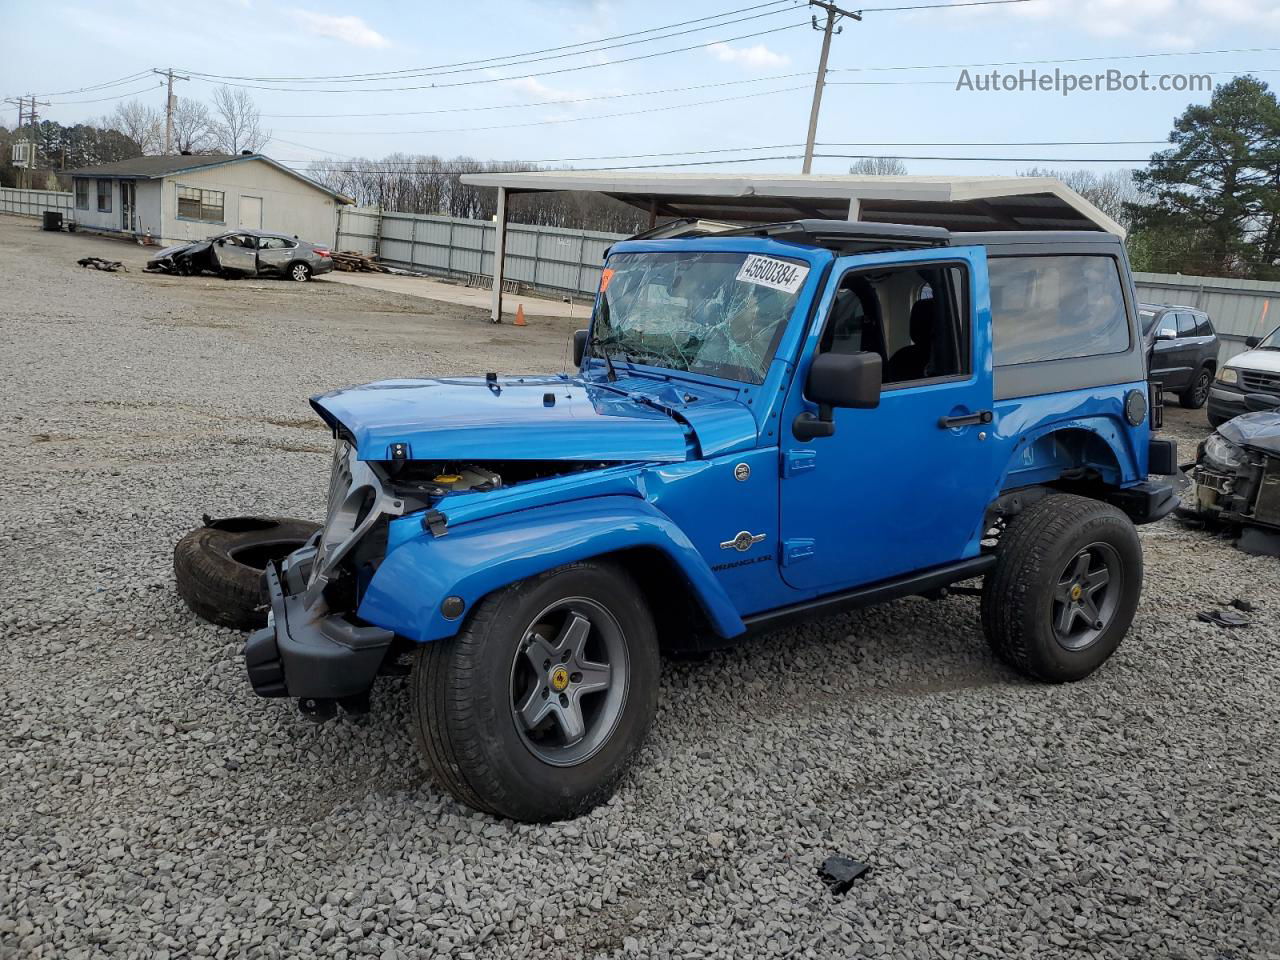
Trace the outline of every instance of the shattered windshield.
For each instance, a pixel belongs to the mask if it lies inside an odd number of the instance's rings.
[[[601,279],[601,295],[593,329],[594,353],[646,364],[757,384],[762,382],[778,340],[810,268],[804,262],[749,253],[673,253],[628,253],[611,256]]]

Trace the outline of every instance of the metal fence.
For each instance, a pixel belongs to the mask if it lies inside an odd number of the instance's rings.
[[[6,213],[40,218],[46,210],[59,211],[69,218],[72,213],[74,204],[73,193],[64,192],[20,189],[16,188],[0,188],[0,213]]]
[[[1134,273],[1139,298],[1146,302],[1187,306],[1207,312],[1220,336],[1219,364],[1246,350],[1245,339],[1251,336],[1261,336],[1280,324],[1280,283],[1260,281],[1146,273]]]
[[[383,211],[375,207],[362,208],[346,207],[341,210],[338,240],[338,249],[354,249],[402,267],[439,275],[492,277],[495,224],[488,221]],[[1244,338],[1264,334],[1280,323],[1280,283],[1146,273],[1136,273],[1135,280],[1141,300],[1158,303],[1174,303],[1203,310],[1210,315],[1222,339],[1220,363],[1245,350]],[[514,224],[508,224],[505,276],[509,279],[560,292],[595,294],[605,249],[625,235]]]
[[[492,277],[496,224],[489,221],[383,211],[372,208],[342,208],[338,236],[338,250],[352,249],[377,256],[387,263],[438,275]],[[555,291],[593,295],[598,287],[605,249],[625,235],[508,223],[504,272],[505,279]]]

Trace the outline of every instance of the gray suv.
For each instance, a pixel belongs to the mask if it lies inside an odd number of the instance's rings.
[[[1176,394],[1181,406],[1198,410],[1206,404],[1218,365],[1219,339],[1207,314],[1202,311],[1183,306],[1146,304],[1139,304],[1140,322],[1147,353],[1149,378],[1160,383],[1164,391]]]

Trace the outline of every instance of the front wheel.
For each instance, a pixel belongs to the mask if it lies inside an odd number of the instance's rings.
[[[1207,401],[1213,377],[1212,372],[1206,368],[1199,371],[1192,383],[1183,393],[1179,394],[1179,402],[1182,407],[1189,409],[1200,409]]]
[[[996,566],[984,581],[981,609],[984,631],[996,656],[1027,676],[1051,683],[1079,680],[1089,675],[1110,657],[1126,633],[1136,612],[1143,576],[1142,552],[1134,525],[1123,512],[1107,503],[1067,494],[1051,494],[1012,518],[1001,536]]]
[[[411,687],[413,727],[419,750],[436,780],[460,801],[480,810],[523,821],[548,821],[578,816],[609,797],[643,740],[655,713],[659,674],[658,647],[653,621],[635,582],[617,565],[585,563],[561,568],[505,588],[480,602],[457,637],[424,644],[416,656]]]
[[[311,277],[311,269],[305,262],[296,262],[290,265],[288,272],[288,276],[295,282],[307,282]]]

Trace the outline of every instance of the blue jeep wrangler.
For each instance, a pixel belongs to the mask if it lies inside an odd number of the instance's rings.
[[[1172,484],[1148,475],[1176,473],[1174,444],[1153,439],[1143,346],[1127,259],[1119,237],[1087,232],[954,234],[938,228],[809,220],[676,239],[620,241],[607,257],[589,331],[575,334],[575,374],[386,381],[324,394],[311,403],[336,435],[326,523],[312,542],[266,573],[272,619],[245,646],[247,674],[259,695],[295,698],[314,719],[365,708],[375,677],[409,669],[414,735],[434,777],[465,804],[503,816],[534,821],[574,816],[607,798],[638,748],[655,714],[660,650],[702,650],[799,619],[910,595],[941,596],[959,582],[981,577],[981,624],[996,655],[1020,673],[1051,683],[1086,678],[1114,652],[1132,622],[1142,585],[1142,556],[1134,525],[1162,518],[1176,503]]]

